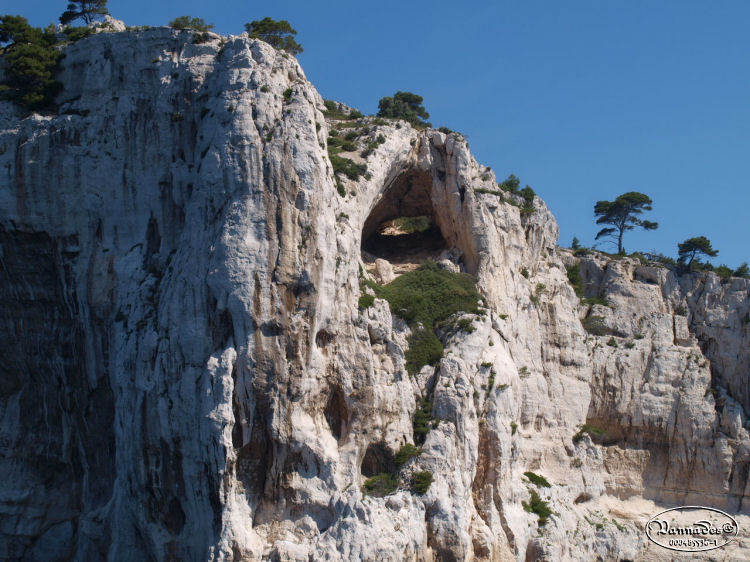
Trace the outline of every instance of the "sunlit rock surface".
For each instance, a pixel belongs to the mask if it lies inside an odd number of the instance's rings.
[[[642,528],[649,517],[672,505],[701,504],[739,513],[741,538],[711,555],[719,561],[750,558],[748,507],[750,280],[721,281],[713,274],[676,275],[661,267],[596,254],[579,258],[557,247],[557,223],[538,197],[529,215],[520,196],[498,195],[494,172],[476,163],[461,135],[414,129],[404,122],[368,120],[357,145],[385,137],[370,155],[341,154],[367,166],[367,174],[336,184],[326,146],[329,131],[354,125],[325,118],[323,101],[293,58],[247,37],[218,37],[196,44],[192,33],[165,29],[97,34],[65,48],[59,115],[27,116],[9,102],[0,102],[0,509],[0,558],[12,560],[666,560],[670,555],[648,543]],[[440,260],[475,275],[487,309],[471,318],[474,331],[453,334],[440,363],[409,377],[404,364],[409,329],[381,299],[359,310],[360,283],[372,270],[380,281],[389,281],[399,266],[372,261],[359,247],[385,220],[408,215],[430,215],[446,247]],[[418,456],[401,469],[402,489],[382,499],[362,495],[365,477],[392,469],[392,453],[414,440],[413,417],[419,399],[430,398],[434,422]],[[582,304],[567,280],[566,267],[579,264],[587,295],[608,304]],[[536,490],[554,512],[542,528],[524,505]],[[435,480],[424,496],[408,491],[409,474],[430,470]],[[538,488],[523,475],[528,471],[544,476],[552,486]]]

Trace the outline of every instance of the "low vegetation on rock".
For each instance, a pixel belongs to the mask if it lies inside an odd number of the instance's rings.
[[[406,354],[407,371],[411,374],[415,374],[425,365],[433,365],[442,358],[443,347],[434,330],[437,324],[460,312],[475,314],[479,312],[480,296],[476,289],[474,278],[467,274],[450,272],[439,268],[435,262],[428,260],[415,270],[400,276],[388,285],[374,287],[377,296],[388,300],[392,312],[406,321],[412,330],[409,340],[409,349]]]
[[[525,511],[536,514],[538,517],[538,526],[541,527],[545,525],[552,514],[552,511],[547,502],[542,499],[536,491],[532,489],[530,492],[530,501],[528,502],[523,501],[522,505]]]

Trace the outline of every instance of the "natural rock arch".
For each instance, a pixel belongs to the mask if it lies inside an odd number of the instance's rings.
[[[457,240],[455,230],[447,212],[436,205],[436,191],[445,192],[446,188],[442,179],[429,171],[417,166],[401,170],[380,194],[365,221],[362,230],[362,239],[363,261],[368,262],[375,258],[382,258],[388,261],[402,266],[402,272],[428,259],[439,259],[447,250],[457,257],[462,253],[454,244],[450,244],[448,240]],[[398,221],[411,218],[422,219],[424,225],[419,230],[407,233],[399,230]]]

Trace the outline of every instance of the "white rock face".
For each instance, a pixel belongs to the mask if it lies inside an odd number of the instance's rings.
[[[649,517],[674,504],[702,504],[737,513],[742,537],[713,556],[722,561],[750,558],[747,516],[750,281],[695,274],[680,277],[662,268],[595,255],[578,259],[557,247],[557,223],[538,197],[532,215],[521,211],[521,197],[483,192],[496,189],[494,173],[476,163],[460,135],[416,130],[404,123],[368,121],[357,142],[361,148],[383,136],[370,155],[342,154],[368,167],[356,182],[342,177],[340,196],[325,145],[330,129],[346,130],[347,122],[326,120],[324,102],[293,59],[259,41],[214,36],[196,45],[192,33],[163,28],[136,32],[99,33],[67,48],[60,79],[64,84],[58,116],[25,116],[8,102],[0,102],[0,343],[4,359],[0,381],[0,514],[0,558],[15,560],[111,559],[200,560],[655,560],[668,558],[646,540],[642,527]],[[487,311],[470,319],[474,330],[450,337],[441,363],[409,377],[404,363],[409,329],[381,298],[359,310],[362,238],[396,214],[432,214],[453,259],[476,278]],[[383,498],[362,495],[365,477],[392,469],[392,453],[414,440],[413,416],[422,398],[430,398],[434,423],[418,456],[402,467],[400,490]],[[566,266],[579,265],[588,297],[603,296],[610,306],[582,304],[567,280]],[[524,507],[534,489],[554,512],[544,527]],[[415,471],[431,471],[434,481],[424,496],[410,492],[407,483]],[[536,487],[523,472],[542,474],[552,486]],[[381,283],[394,275],[387,261],[376,268]]]

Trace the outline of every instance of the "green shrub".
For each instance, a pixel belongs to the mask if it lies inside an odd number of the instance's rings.
[[[365,294],[360,297],[358,301],[358,305],[360,309],[366,309],[373,306],[375,298],[373,295]]]
[[[399,450],[394,457],[394,461],[397,467],[399,468],[406,464],[410,459],[417,457],[422,454],[422,450],[414,445],[410,444],[404,444]]]
[[[363,487],[363,493],[370,496],[381,497],[394,493],[398,486],[398,481],[396,477],[389,473],[382,473],[365,480]]]
[[[523,509],[530,513],[535,513],[538,517],[538,526],[541,527],[545,525],[552,514],[552,512],[547,502],[543,500],[535,490],[530,490],[530,496],[531,494],[530,502],[522,502]]]
[[[206,23],[203,18],[199,18],[187,16],[180,16],[169,22],[170,27],[180,30],[185,30],[189,29],[201,32],[207,32],[213,29],[215,25]]]
[[[522,189],[519,193],[524,199],[528,205],[533,207],[533,203],[536,195],[534,191],[531,187],[527,185]]]
[[[582,439],[584,434],[588,434],[592,439],[602,438],[606,437],[607,433],[602,429],[590,424],[584,424],[573,437],[572,439],[575,444],[579,443]]]
[[[413,428],[415,442],[420,444],[424,443],[427,434],[432,427],[434,419],[432,416],[432,403],[426,399],[422,399],[419,403],[414,415]]]
[[[592,316],[588,316],[581,321],[584,329],[590,334],[597,336],[610,335],[610,329],[606,326],[604,317],[596,315]]]
[[[439,269],[433,261],[428,260],[417,269],[402,275],[388,285],[375,289],[379,297],[388,300],[392,312],[405,320],[413,330],[409,340],[409,349],[406,354],[407,369],[410,374],[416,374],[424,365],[435,364],[442,356],[443,347],[435,332],[436,325],[441,322],[460,312],[475,314],[479,311],[480,296],[476,290],[474,278],[467,274],[451,272]]]
[[[581,299],[581,302],[588,305],[599,305],[611,307],[610,303],[606,298],[603,293],[601,293],[594,297],[590,297]]]
[[[467,333],[473,333],[475,330],[472,319],[468,318],[461,318],[456,322],[456,326],[458,329]]]
[[[686,316],[687,312],[685,306],[681,305],[680,305],[675,308],[674,313],[676,315],[682,316]]]
[[[515,432],[516,434],[518,428],[518,424],[516,422],[512,422],[510,423],[511,431],[511,435],[515,435]]]
[[[567,277],[570,284],[573,287],[576,294],[580,299],[584,294],[583,279],[580,272],[580,268],[578,264],[573,264],[575,265],[566,266],[567,273]]]
[[[367,169],[366,164],[358,164],[350,159],[338,156],[334,154],[328,154],[335,174],[342,174],[352,180],[357,180],[361,175],[366,173]]]
[[[379,110],[377,114],[378,117],[397,119],[402,119],[410,123],[417,128],[422,128],[432,126],[425,120],[430,117],[422,104],[424,99],[419,95],[408,92],[403,92],[399,91],[392,97],[384,97],[379,100]]]
[[[427,471],[421,471],[413,473],[412,480],[411,490],[418,494],[422,495],[427,492],[430,486],[433,481],[433,476],[431,472]]]
[[[612,337],[608,340],[607,344],[608,346],[616,348],[618,347],[618,344],[614,337]]]
[[[419,372],[424,365],[436,365],[443,356],[443,346],[432,330],[427,329],[423,327],[414,327],[413,331],[408,340],[409,348],[406,353],[406,366],[408,374],[415,374]]]
[[[342,197],[346,197],[346,190],[343,184],[339,178],[335,176],[335,181],[338,194]]]
[[[527,268],[525,267],[523,267],[520,272],[523,277],[527,279],[529,278],[529,272]]]
[[[69,41],[76,42],[95,33],[93,28],[87,27],[76,27],[66,26],[63,31]]]
[[[414,217],[402,217],[398,218],[393,221],[393,226],[404,233],[409,234],[428,231],[432,226],[432,222],[429,216],[418,216]]]
[[[343,110],[339,109],[339,105],[333,100],[324,100],[324,104],[326,109],[323,113],[326,118],[334,120],[350,120],[360,118],[363,116],[358,110],[352,110],[347,114]]]
[[[292,89],[291,87],[286,89],[283,93],[283,97],[285,102],[288,103],[291,101],[293,93],[293,87]]]
[[[538,475],[530,471],[523,473],[532,483],[538,487],[543,487],[550,488],[551,486],[549,482],[542,476]]]
[[[750,278],[750,268],[747,262],[744,262],[733,272],[733,276],[747,279]]]
[[[498,184],[498,186],[501,190],[512,193],[517,193],[520,185],[520,181],[514,174],[510,174],[504,181]]]
[[[727,265],[722,264],[714,269],[714,273],[720,277],[722,281],[727,281],[731,278],[734,271]]]

